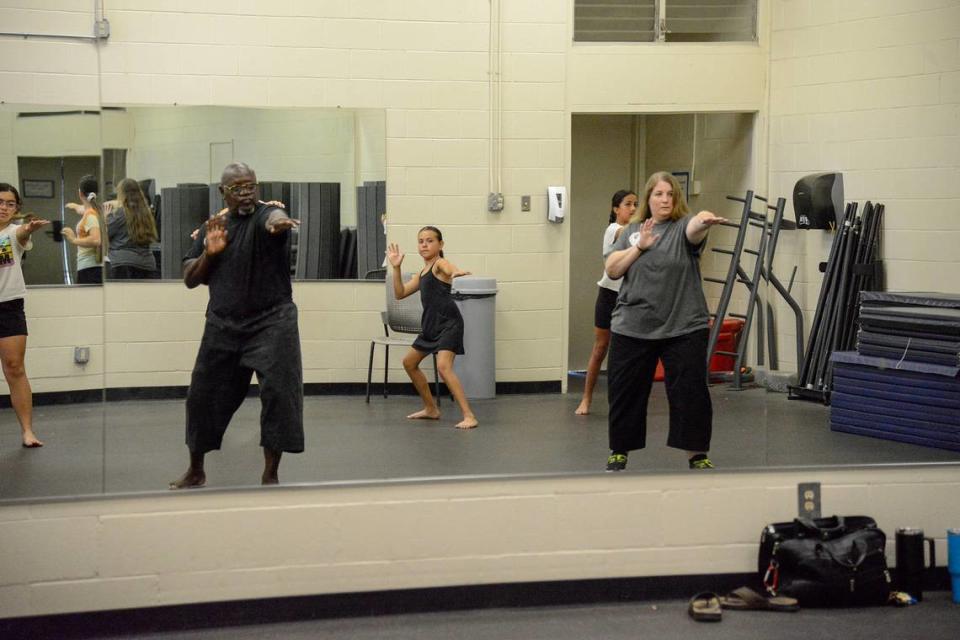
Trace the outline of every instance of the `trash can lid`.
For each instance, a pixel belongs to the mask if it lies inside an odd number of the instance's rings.
[[[452,292],[470,295],[485,295],[496,294],[497,290],[496,283],[496,279],[492,277],[476,276],[462,276],[454,279],[452,286]]]

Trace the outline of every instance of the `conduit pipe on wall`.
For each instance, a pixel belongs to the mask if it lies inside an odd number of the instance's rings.
[[[489,183],[488,210],[494,212],[503,210],[502,179],[502,39],[501,0],[490,0],[489,31],[488,97],[489,101]]]
[[[109,22],[106,19],[104,13],[104,0],[94,0],[94,22],[92,35],[66,34],[43,33],[29,32],[0,32],[0,36],[5,37],[14,37],[26,39],[33,38],[79,40],[84,41],[94,41],[105,40],[109,38],[110,32]]]

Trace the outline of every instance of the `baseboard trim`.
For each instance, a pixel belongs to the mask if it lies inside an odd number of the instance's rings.
[[[189,388],[185,386],[133,387],[38,393],[33,394],[34,406],[43,406],[102,402],[104,398],[108,401],[184,399]],[[560,380],[544,381],[496,382],[496,393],[505,395],[526,394],[560,393],[562,389]],[[352,395],[357,396],[366,394],[366,384],[357,382],[346,382],[342,383],[304,383],[304,396],[343,395]],[[387,385],[388,395],[417,395],[410,382],[394,382]],[[375,382],[371,385],[371,396],[383,395],[383,384]],[[9,395],[0,397],[0,408],[11,408]],[[257,386],[252,384],[248,396],[254,397],[258,394]],[[441,384],[441,392],[445,395],[449,395],[445,385]]]
[[[548,606],[686,598],[701,590],[725,592],[756,579],[754,574],[724,574],[719,575],[648,577],[476,585],[260,599],[67,614],[0,620],[0,636],[14,638],[26,637],[76,639],[97,637],[122,633],[128,636],[144,633],[170,632],[324,619],[479,609]]]
[[[614,602],[635,602],[685,599],[700,591],[711,591],[723,594],[745,584],[761,590],[756,573],[719,574],[552,581],[459,586],[244,600],[4,619],[0,619],[0,637],[17,638],[40,638],[53,637],[67,639],[94,638],[107,635],[173,632],[261,624],[276,624],[296,621],[479,609],[578,605]],[[925,591],[949,591],[949,576],[946,566],[927,571]]]

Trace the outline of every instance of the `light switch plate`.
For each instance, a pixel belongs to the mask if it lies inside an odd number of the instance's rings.
[[[525,212],[529,212],[531,209],[531,198],[529,195],[521,196],[521,211]]]

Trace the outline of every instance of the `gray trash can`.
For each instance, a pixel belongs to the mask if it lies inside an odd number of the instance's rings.
[[[456,358],[454,362],[454,369],[462,384],[466,395],[470,399],[495,398],[495,313],[496,279],[491,277],[471,276],[463,276],[453,280],[452,293],[464,321],[464,346],[465,354]]]

